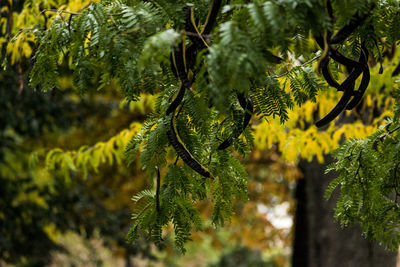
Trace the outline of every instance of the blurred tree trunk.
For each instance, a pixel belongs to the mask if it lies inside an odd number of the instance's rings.
[[[128,249],[125,256],[125,266],[128,267],[132,267],[131,255]]]
[[[319,164],[315,159],[311,162],[301,161],[299,166],[305,177],[298,182],[296,193],[297,207],[295,218],[295,229],[293,249],[292,264],[293,267],[335,267],[339,266],[344,267],[373,267],[377,266],[396,267],[397,253],[388,251],[385,251],[383,247],[369,241],[364,238],[359,227],[348,227],[343,230],[333,217],[335,205],[338,193],[338,188],[329,200],[324,199],[324,193],[328,185],[335,177],[335,173],[324,174],[326,168],[326,164]],[[327,164],[331,162],[332,158],[326,158]]]

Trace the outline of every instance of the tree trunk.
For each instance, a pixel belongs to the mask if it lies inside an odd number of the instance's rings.
[[[335,267],[339,266],[344,267],[373,267],[377,266],[396,267],[397,253],[383,250],[384,248],[375,243],[370,242],[363,237],[360,227],[356,226],[343,229],[340,227],[339,223],[334,220],[333,215],[338,193],[338,189],[336,189],[331,198],[327,201],[324,197],[324,193],[328,185],[335,177],[335,173],[324,174],[326,166],[318,163],[315,159],[311,162],[301,161],[299,166],[304,175],[303,179],[299,180],[296,192],[297,203],[297,207],[295,219],[295,229],[292,262],[292,267]],[[326,158],[327,163],[331,162],[331,158]]]

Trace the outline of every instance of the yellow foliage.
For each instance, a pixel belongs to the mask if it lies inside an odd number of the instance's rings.
[[[54,149],[49,152],[46,157],[46,165],[48,170],[61,170],[67,178],[69,176],[69,171],[83,171],[85,177],[90,169],[96,172],[98,172],[99,165],[108,163],[110,165],[114,164],[115,160],[117,164],[121,164],[124,156],[123,153],[127,144],[140,130],[142,125],[138,121],[131,124],[129,129],[125,129],[105,142],[99,142],[92,146],[91,147],[85,146],[76,151],[65,151],[59,148]]]
[[[54,242],[57,242],[59,237],[61,234],[61,233],[57,228],[54,223],[50,223],[52,224],[45,225],[43,229],[46,234],[47,232],[47,236]]]
[[[123,107],[128,106],[130,111],[138,111],[142,114],[146,114],[149,110],[152,110],[155,105],[158,95],[142,94],[140,96],[140,100],[138,101],[128,101],[125,97],[120,103],[120,109],[125,108]]]
[[[10,62],[12,65],[19,61],[22,58],[29,58],[32,53],[32,45],[35,41],[34,30],[35,32],[35,25],[40,24],[44,26],[44,17],[39,8],[41,4],[46,11],[45,13],[49,21],[56,17],[65,16],[65,14],[60,13],[48,10],[58,6],[60,10],[75,12],[83,8],[88,5],[91,1],[74,0],[69,2],[66,5],[64,0],[35,0],[31,1],[26,1],[23,8],[20,12],[13,12],[13,22],[11,35],[14,37],[9,41],[6,36],[7,34],[6,30],[7,18],[4,17],[0,18],[0,51],[6,43],[6,50],[8,55],[10,55]],[[2,12],[8,12],[8,7],[6,6],[1,9]]]
[[[393,115],[393,98],[385,96],[382,91],[392,92],[398,88],[398,84],[393,81],[391,74],[397,65],[398,59],[391,61],[384,60],[383,65],[385,70],[383,74],[379,74],[379,66],[371,68],[371,77],[370,84],[364,98],[364,107],[366,107],[369,116],[367,125],[358,120],[350,124],[344,124],[340,122],[341,116],[331,123],[326,130],[317,129],[314,125],[316,114],[320,119],[330,112],[339,100],[343,93],[335,90],[320,91],[316,98],[316,103],[308,101],[299,107],[297,106],[288,112],[289,119],[283,126],[278,119],[271,118],[261,121],[254,118],[252,127],[254,130],[254,140],[255,148],[261,150],[270,149],[277,146],[284,160],[296,163],[300,157],[311,161],[314,155],[321,164],[324,160],[324,155],[328,154],[336,150],[345,139],[356,138],[365,138],[376,131],[377,128],[384,123],[385,118]],[[346,111],[343,117],[347,117],[352,113],[357,115],[357,111]],[[374,117],[374,107],[381,113],[378,117]],[[284,86],[289,86],[282,82],[286,77],[281,77],[279,82]],[[341,75],[342,81],[345,77]]]
[[[373,108],[375,105],[381,107],[383,110],[379,117],[373,119],[370,125],[364,125],[361,121],[357,121],[351,124],[339,124],[335,123],[339,118],[332,122],[327,130],[319,130],[314,124],[314,115],[317,111],[320,117],[325,116],[336,104],[338,100],[337,92],[331,91],[326,92],[321,92],[317,99],[317,103],[307,102],[300,107],[296,107],[289,112],[289,121],[284,125],[280,124],[279,119],[264,120],[257,124],[253,125],[255,141],[255,147],[259,149],[270,149],[276,144],[282,154],[283,159],[292,162],[296,162],[300,157],[311,161],[314,155],[321,164],[325,155],[330,153],[337,149],[343,138],[365,138],[374,132],[383,123],[385,118],[394,115],[390,107],[394,104],[391,98],[385,98],[382,96],[377,96],[367,95],[365,101],[369,108]],[[347,115],[353,111],[346,111]]]

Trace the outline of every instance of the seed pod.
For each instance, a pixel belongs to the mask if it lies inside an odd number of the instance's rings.
[[[353,95],[354,91],[354,83],[356,79],[360,76],[362,72],[362,68],[355,68],[347,78],[340,86],[340,90],[344,90],[344,93],[339,101],[335,107],[324,117],[320,120],[316,122],[316,127],[321,127],[329,123],[337,117],[346,107],[350,99]]]
[[[176,118],[175,113],[171,118],[171,124],[170,122],[171,129],[167,131],[167,136],[170,143],[172,145],[176,152],[178,156],[182,158],[182,159],[188,166],[201,175],[205,177],[210,178],[211,176],[210,172],[197,161],[191,154],[187,149],[180,137],[176,126]]]
[[[368,65],[368,51],[362,44],[360,58],[360,63],[363,63],[363,67],[362,70],[363,76],[358,90],[354,92],[354,96],[352,100],[350,101],[346,107],[346,110],[350,110],[357,106],[361,100],[369,84],[370,78],[370,73]]]

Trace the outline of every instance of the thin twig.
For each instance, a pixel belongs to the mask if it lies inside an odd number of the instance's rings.
[[[65,26],[68,26],[63,16],[62,15],[61,9],[60,11],[59,9],[58,14],[62,20]]]
[[[385,134],[380,137],[379,136],[380,141],[382,141],[388,137],[388,136],[392,134],[396,131],[400,129],[400,126],[397,127],[391,130]]]

